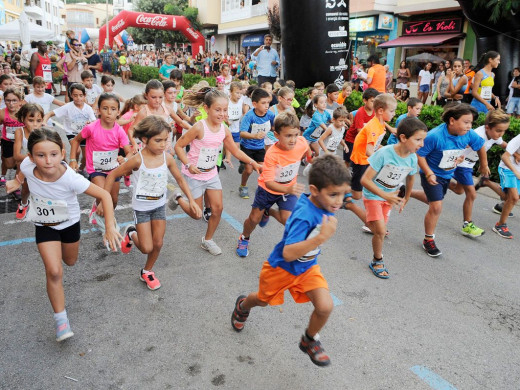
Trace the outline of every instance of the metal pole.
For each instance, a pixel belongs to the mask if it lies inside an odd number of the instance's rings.
[[[108,0],[106,0],[106,35],[105,44],[108,48],[109,42],[109,22],[108,5]]]

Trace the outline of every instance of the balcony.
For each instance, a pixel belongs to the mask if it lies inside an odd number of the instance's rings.
[[[58,8],[63,9],[65,9],[65,3],[63,1],[59,1],[58,4]]]
[[[247,5],[240,8],[237,8],[221,12],[221,23],[231,22],[239,20],[246,19],[267,14],[268,6],[267,2],[263,2],[255,5]]]
[[[40,5],[40,2],[34,1],[28,1],[25,3],[24,10],[25,12],[28,16],[37,20],[39,20],[43,18],[44,14],[43,10]]]

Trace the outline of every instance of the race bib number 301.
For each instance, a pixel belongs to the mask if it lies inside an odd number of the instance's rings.
[[[46,226],[54,226],[66,221],[69,220],[67,203],[63,200],[57,200],[36,196],[30,195],[30,199],[29,208],[27,216],[28,220]]]

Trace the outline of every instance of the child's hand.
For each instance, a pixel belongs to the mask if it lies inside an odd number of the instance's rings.
[[[190,165],[188,169],[189,172],[193,174],[201,174],[202,172],[194,165]]]
[[[232,169],[235,167],[233,165],[230,158],[226,158],[222,161],[226,164]]]
[[[349,149],[347,145],[344,145],[343,149],[345,153],[348,153],[349,151]]]
[[[298,196],[302,194],[305,188],[305,186],[301,184],[297,183],[296,183],[289,187],[288,193],[294,195]]]
[[[432,173],[431,175],[427,177],[427,182],[431,185],[436,185],[439,183],[436,180],[436,175]]]
[[[103,238],[103,242],[104,242],[106,246],[108,244],[110,248],[113,252],[117,252],[117,250],[121,248],[121,242],[123,238],[120,233],[116,230],[115,226],[111,224],[106,224],[106,231]]]
[[[263,168],[263,166],[255,161],[254,161],[250,164],[252,165],[254,170],[259,174],[260,174]]]
[[[320,233],[321,238],[322,236],[323,242],[325,242],[331,238],[334,234],[336,230],[337,226],[337,219],[333,216],[331,216],[323,215],[322,223]]]
[[[465,158],[465,156],[464,155],[460,155],[459,158],[458,156],[455,162],[455,165],[458,165],[464,162]]]
[[[6,181],[6,187],[5,185],[6,191],[7,195],[8,194],[13,192],[20,188],[21,184],[19,183],[17,179],[14,179]]]
[[[403,210],[409,199],[405,198],[402,198],[401,201],[399,208],[399,212],[400,214]]]
[[[386,193],[384,199],[392,206],[398,206],[402,200],[402,198],[398,197],[398,192],[400,191],[394,191],[396,192],[392,192]]]
[[[489,177],[491,173],[489,168],[486,164],[486,166],[480,165],[479,170],[482,176],[486,177],[490,178]]]
[[[118,154],[117,159],[117,160],[119,164],[120,165],[124,164],[126,162],[126,158],[122,156],[119,156]]]
[[[70,161],[69,164],[70,168],[76,171],[77,171],[78,166],[77,161]]]
[[[258,139],[264,139],[266,137],[266,133],[262,131],[262,132],[257,133],[255,138]]]
[[[189,206],[192,213],[195,217],[196,219],[200,219],[202,215],[202,212],[200,208],[197,203],[193,200],[194,201],[189,202]]]

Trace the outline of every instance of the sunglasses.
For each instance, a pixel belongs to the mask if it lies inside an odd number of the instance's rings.
[[[74,46],[81,46],[81,44],[74,44]]]

